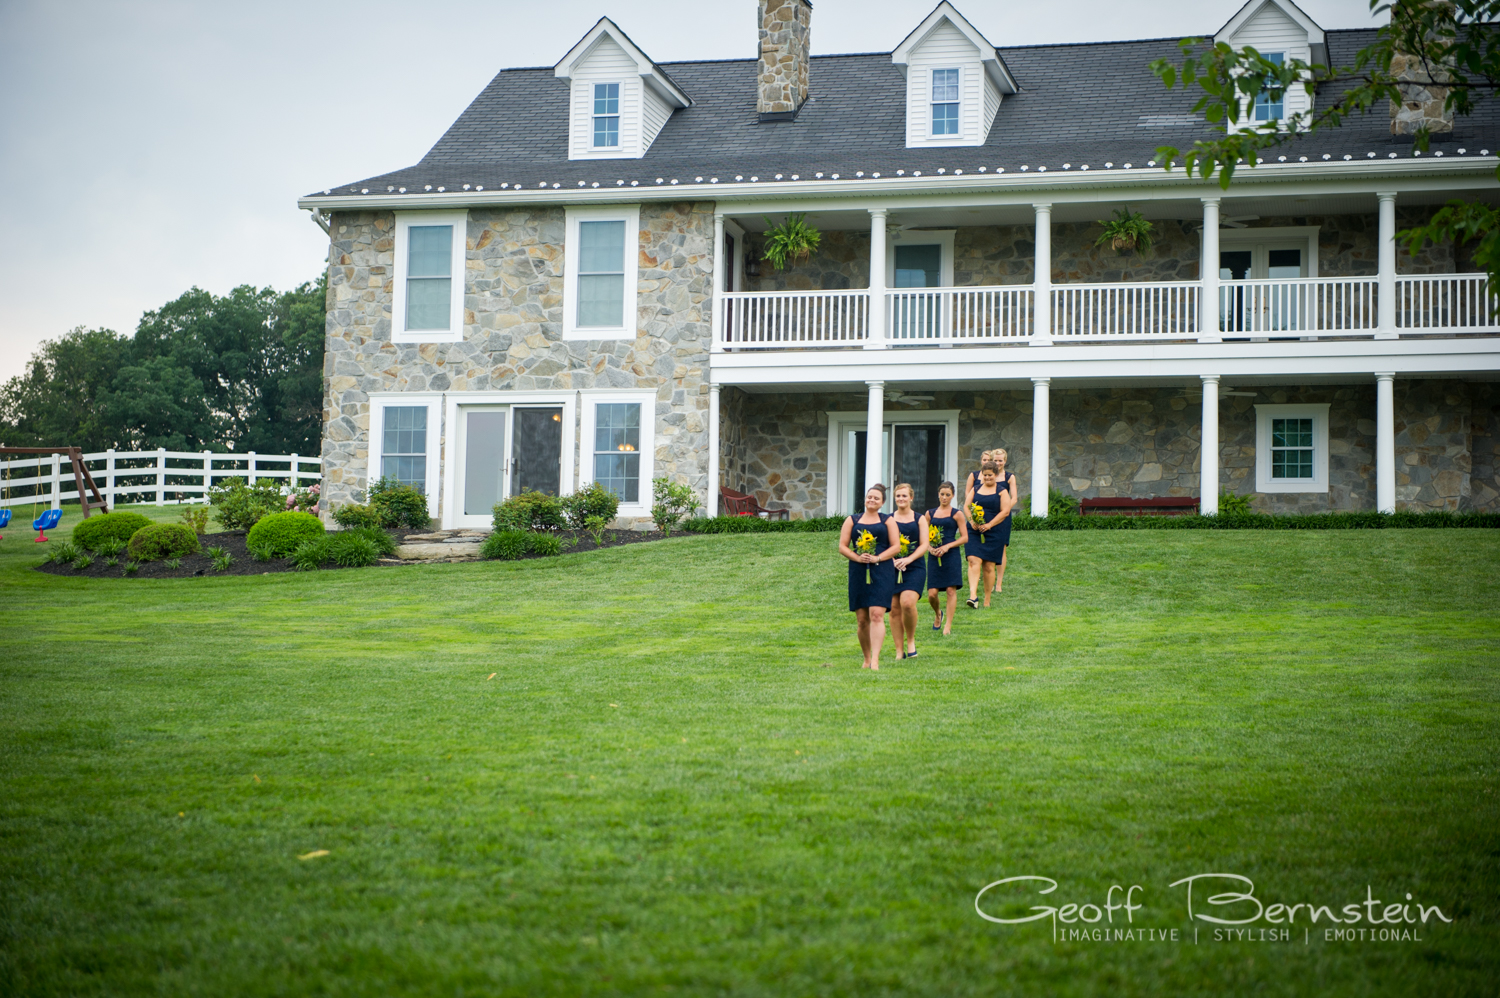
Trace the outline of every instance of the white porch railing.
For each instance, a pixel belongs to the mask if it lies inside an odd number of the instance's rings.
[[[1196,282],[1119,282],[1108,284],[1056,284],[1052,290],[1052,336],[1059,340],[1174,339],[1197,338],[1199,329],[1201,286]]]
[[[722,331],[718,349],[769,349],[920,345],[1003,345],[1029,342],[1035,331],[1036,293],[1031,285],[896,289],[885,291],[885,321],[873,345],[869,336],[870,292],[863,290],[728,293],[722,296]],[[1218,336],[1227,339],[1346,337],[1374,336],[1379,330],[1379,278],[1374,276],[1220,281],[1217,286]],[[1203,288],[1199,281],[1060,284],[1050,288],[1050,333],[1054,342],[1201,339]],[[1401,334],[1500,333],[1485,274],[1397,276],[1394,332]]]
[[[238,476],[252,482],[273,478],[293,487],[303,487],[321,481],[320,458],[295,455],[263,455],[255,453],[180,452],[161,450],[141,452],[109,451],[82,455],[107,505],[112,509],[118,502],[153,502],[158,505],[206,501],[205,491],[215,482]],[[70,463],[64,455],[39,455],[0,462],[0,508],[44,503],[50,508],[57,508],[62,501],[78,499]]]
[[[1487,276],[1483,274],[1463,274],[1459,275],[1427,275],[1397,276],[1396,281],[1396,326],[1404,332],[1432,334],[1474,332],[1500,332],[1500,322],[1496,315],[1497,297],[1487,290]]]
[[[1219,327],[1224,336],[1297,333],[1304,334],[1374,335],[1378,328],[1378,277],[1342,277],[1222,281],[1219,287]]]
[[[860,345],[867,339],[869,324],[869,293],[865,290],[836,290],[832,291],[792,291],[768,293],[726,293],[722,295],[724,312],[722,333],[725,344],[738,348],[822,347]]]
[[[919,343],[934,345],[1022,340],[1030,336],[1033,324],[1034,290],[1029,286],[999,286],[991,287],[925,288],[888,292],[886,296],[886,339],[894,344]]]

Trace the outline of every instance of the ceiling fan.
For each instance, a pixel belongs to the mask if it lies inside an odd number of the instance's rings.
[[[1220,228],[1246,228],[1246,222],[1259,220],[1260,216],[1252,215],[1225,216],[1220,218]]]
[[[923,402],[929,402],[935,400],[933,395],[908,394],[898,390],[890,390],[885,393],[886,401],[903,404],[914,407],[918,406]]]
[[[1222,397],[1226,396],[1255,397],[1260,393],[1252,391],[1240,391],[1225,389],[1221,389],[1218,394]],[[1202,393],[1202,389],[1183,389],[1184,396],[1195,397],[1201,397]]]

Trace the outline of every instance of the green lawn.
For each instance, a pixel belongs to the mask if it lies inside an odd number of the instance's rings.
[[[0,545],[0,995],[557,995],[606,994],[855,995],[1494,994],[1500,963],[1500,531],[1018,533],[1006,592],[988,613],[963,609],[951,639],[923,638],[916,663],[862,672],[832,535],[706,536],[546,560],[176,580],[71,580],[28,571],[40,557],[23,522]],[[1439,906],[1454,923],[1418,925],[1410,942],[1329,942],[1299,914],[1289,942],[1213,941],[1213,925],[1187,921],[1181,877],[1210,872],[1249,876],[1261,901],[1342,906],[1374,898]],[[1060,882],[1046,898],[1014,886],[985,896],[988,913],[1024,916],[1030,904],[1103,904],[1111,884],[1138,885],[1134,929],[1179,930],[1178,942],[1053,942],[1051,922],[995,925],[975,915],[975,892],[991,881],[1030,873]],[[1194,910],[1241,918],[1250,905],[1207,907],[1222,881],[1198,888]]]

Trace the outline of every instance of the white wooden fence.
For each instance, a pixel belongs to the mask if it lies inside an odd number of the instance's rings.
[[[242,453],[155,451],[109,451],[83,455],[84,461],[110,509],[120,502],[153,502],[160,505],[206,501],[206,490],[214,483],[238,476],[252,483],[270,479],[292,487],[307,487],[321,481],[320,458],[295,455],[263,455],[252,452]],[[62,502],[79,498],[67,455],[33,455],[0,462],[0,508],[42,503],[56,509]]]

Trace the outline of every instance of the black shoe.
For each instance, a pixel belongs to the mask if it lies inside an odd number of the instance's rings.
[[[974,609],[979,609],[979,604],[977,600],[978,599],[970,598],[966,600],[966,604],[969,608]]]

